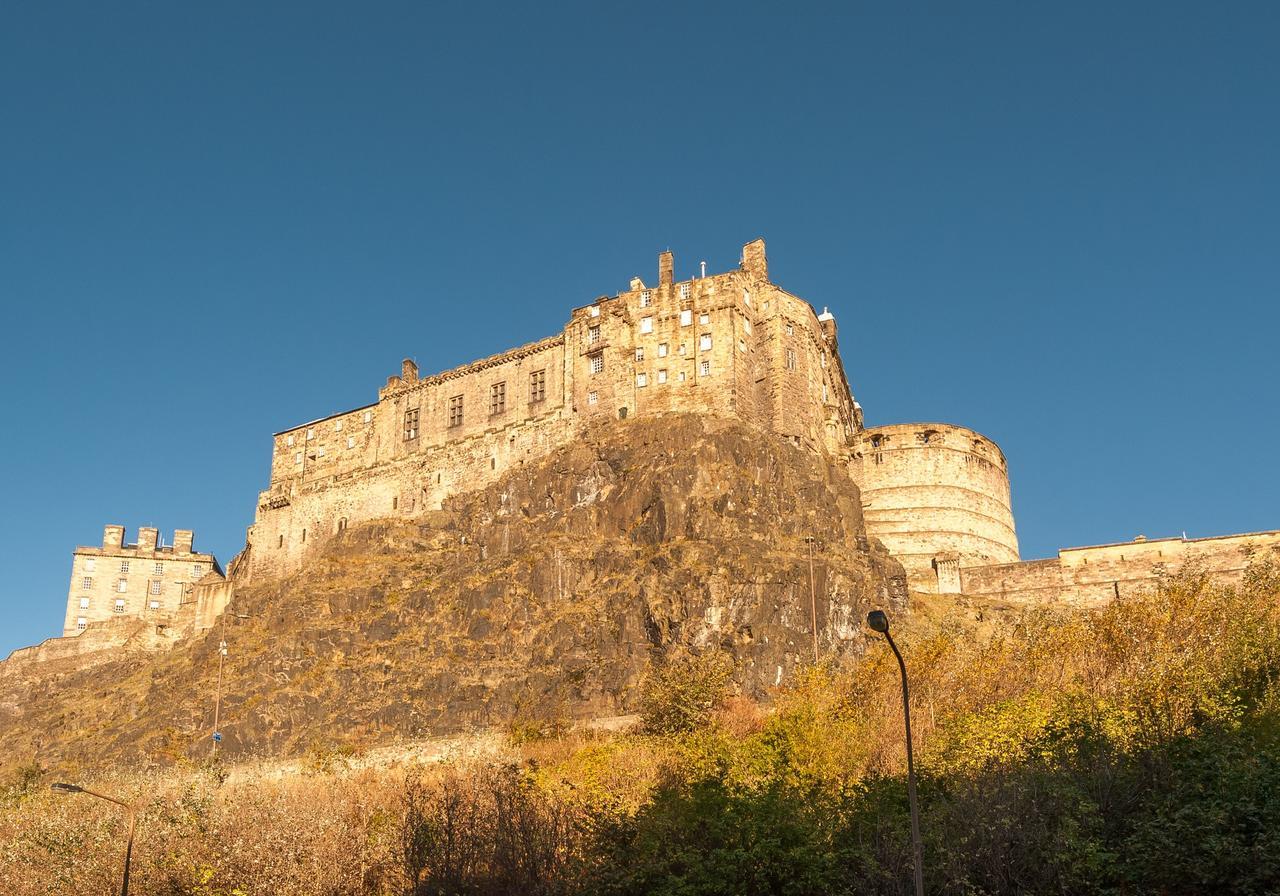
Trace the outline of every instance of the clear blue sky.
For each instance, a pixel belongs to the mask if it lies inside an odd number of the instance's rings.
[[[436,371],[558,331],[573,306],[655,274],[657,252],[672,247],[679,275],[734,266],[742,242],[764,235],[775,281],[837,314],[846,369],[871,424],[932,420],[965,424],[996,438],[1008,454],[1024,557],[1049,556],[1060,546],[1181,533],[1195,536],[1280,527],[1277,327],[1280,317],[1280,8],[1273,3],[1040,3],[751,5],[391,3],[48,3],[11,4],[0,23],[0,298],[3,302],[3,513],[0,517],[0,654],[60,631],[73,545],[98,543],[103,523],[189,528],[225,562],[240,548],[268,470],[271,432],[368,401],[405,355]]]

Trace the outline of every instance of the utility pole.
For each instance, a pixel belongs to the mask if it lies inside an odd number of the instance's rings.
[[[223,627],[223,637],[220,641],[219,648],[219,660],[215,698],[215,713],[213,723],[211,758],[216,760],[219,741],[222,737],[219,729],[221,692],[223,672],[223,666],[227,653],[227,643],[225,639],[225,621]]]
[[[805,538],[808,545],[808,566],[811,601],[811,622],[813,645],[814,663],[817,664],[819,660],[819,648],[816,609],[816,594],[813,564],[814,536],[810,535]]]

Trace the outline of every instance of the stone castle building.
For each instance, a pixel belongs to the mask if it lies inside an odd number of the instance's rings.
[[[355,522],[436,510],[450,494],[485,487],[511,468],[568,443],[591,421],[688,412],[737,418],[843,462],[862,491],[866,528],[904,565],[911,588],[922,591],[980,593],[1016,600],[1048,596],[1058,589],[1066,599],[1096,600],[1175,568],[1186,558],[1233,576],[1260,550],[1280,550],[1280,532],[1181,542],[1166,539],[1119,551],[1113,546],[1072,549],[1049,561],[1020,561],[1006,459],[995,441],[964,427],[938,423],[912,423],[866,428],[840,358],[835,317],[770,281],[764,240],[745,244],[737,270],[676,282],[672,253],[661,253],[655,286],[633,277],[627,290],[574,309],[560,334],[424,378],[408,359],[378,392],[376,402],[275,433],[269,486],[261,494],[240,567],[247,576],[283,574],[298,569],[313,546]]]
[[[188,603],[197,583],[213,578],[222,581],[223,571],[214,555],[194,551],[192,530],[175,530],[172,545],[159,544],[159,530],[149,527],[139,527],[137,543],[126,543],[124,526],[106,525],[101,546],[77,547],[74,552],[63,632],[64,636],[78,635],[92,623],[127,617],[148,619],[160,624],[171,619]]]

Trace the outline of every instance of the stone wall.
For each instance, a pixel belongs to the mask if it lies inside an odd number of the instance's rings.
[[[960,569],[960,589],[964,594],[1024,603],[1051,601],[1077,605],[1098,604],[1140,589],[1149,589],[1163,576],[1183,570],[1190,564],[1221,582],[1237,581],[1250,563],[1269,556],[1280,562],[1280,531],[1193,539],[1178,538],[1140,539],[1130,542],[1059,550],[1057,558],[1006,564],[966,567]]]
[[[592,421],[677,413],[732,417],[778,432],[814,450],[844,457],[862,423],[838,357],[835,320],[769,282],[763,240],[745,245],[739,270],[676,283],[671,253],[660,256],[658,285],[651,287],[634,277],[629,289],[574,309],[562,334],[423,379],[411,360],[379,391],[378,402],[275,434],[270,485],[259,497],[244,575],[277,575],[297,569],[318,543],[356,521],[412,515],[439,508],[448,495],[485,487],[513,468],[571,441]]]
[[[75,548],[63,630],[64,635],[76,635],[90,624],[121,616],[161,621],[176,611],[188,596],[194,584],[212,571],[222,573],[214,555],[194,552],[192,531],[176,530],[172,546],[159,546],[157,529],[140,527],[136,544],[125,543],[125,527],[109,524],[105,529],[102,547],[79,547]]]
[[[997,444],[968,428],[945,424],[921,423],[868,428],[859,434],[852,464],[853,475],[861,490],[868,533],[879,538],[906,569],[911,586],[918,590],[938,590],[934,561],[942,555],[957,555],[961,567],[1017,562],[1018,546],[1011,504],[1007,464]]]

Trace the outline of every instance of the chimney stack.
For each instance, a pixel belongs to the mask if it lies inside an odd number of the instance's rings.
[[[151,527],[139,527],[138,534],[138,542],[137,546],[140,551],[147,551],[154,552],[157,546],[158,534],[158,529]]]
[[[103,548],[121,547],[124,541],[125,529],[123,526],[113,525],[107,525],[104,527]]]
[[[193,544],[193,532],[190,530],[175,530],[173,548],[175,553],[183,554],[192,552]]]
[[[765,243],[764,239],[756,239],[744,245],[742,255],[741,267],[745,271],[761,279],[768,280],[768,273]]]
[[[401,378],[403,382],[407,384],[417,382],[419,375],[419,369],[417,363],[410,359],[404,359],[402,362],[402,371]]]
[[[670,250],[666,250],[659,255],[659,286],[671,286],[674,281],[673,277],[674,263],[673,255]]]

